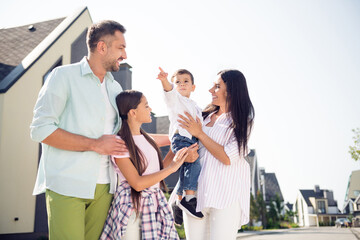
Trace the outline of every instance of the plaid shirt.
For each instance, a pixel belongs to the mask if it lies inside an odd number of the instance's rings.
[[[142,240],[178,240],[179,238],[174,225],[174,220],[170,208],[162,191],[158,188],[148,188],[141,191],[141,222]],[[114,240],[121,239],[125,234],[129,218],[134,210],[131,198],[131,187],[125,180],[118,186],[114,195],[114,199],[104,226],[103,232],[100,238],[102,240]],[[155,194],[158,208],[155,207],[153,195]]]

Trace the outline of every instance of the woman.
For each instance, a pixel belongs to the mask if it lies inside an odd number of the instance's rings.
[[[225,70],[218,73],[219,77],[213,87],[209,90],[212,95],[212,102],[203,112],[204,121],[202,126],[199,119],[194,119],[186,112],[186,117],[180,115],[179,123],[201,142],[199,151],[201,167],[201,171],[198,182],[198,196],[197,210],[202,212],[205,216],[200,221],[184,213],[185,234],[188,240],[213,239],[236,239],[238,229],[249,221],[250,179],[250,166],[244,158],[248,153],[247,144],[253,124],[254,114],[254,109],[249,96],[245,77],[239,70]]]

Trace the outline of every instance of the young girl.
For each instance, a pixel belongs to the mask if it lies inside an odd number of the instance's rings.
[[[122,120],[122,126],[118,134],[125,142],[129,152],[127,155],[116,156],[112,156],[112,162],[116,164],[116,169],[118,176],[118,186],[100,239],[179,239],[177,232],[174,226],[174,222],[171,211],[160,186],[165,187],[163,179],[176,171],[181,166],[188,154],[186,148],[178,152],[172,161],[168,160],[164,161],[164,169],[159,148],[155,142],[146,132],[141,129],[141,124],[151,122],[151,110],[145,96],[140,92],[132,90],[128,90],[119,94],[116,99],[117,106]]]

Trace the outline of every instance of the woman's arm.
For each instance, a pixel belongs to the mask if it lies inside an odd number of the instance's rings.
[[[180,119],[178,121],[180,124],[180,126],[187,130],[192,136],[194,136],[199,139],[206,149],[216,158],[224,164],[226,165],[230,165],[231,163],[230,159],[226,153],[223,146],[217,143],[207,135],[203,132],[202,127],[200,120],[197,117],[196,121],[189,113],[185,112],[185,114],[187,118],[182,115],[179,115]]]
[[[179,150],[173,159],[168,165],[167,167],[155,173],[147,175],[141,176],[138,173],[135,167],[129,158],[115,158],[115,161],[121,172],[129,183],[129,185],[137,191],[141,191],[145,189],[154,185],[164,179],[171,174],[177,171],[177,169],[181,166],[185,159],[188,155],[187,148],[182,148],[184,149]]]

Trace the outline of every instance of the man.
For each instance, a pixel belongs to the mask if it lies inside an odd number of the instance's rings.
[[[126,149],[124,143],[113,135],[118,132],[121,123],[115,102],[115,98],[122,90],[109,71],[119,71],[121,61],[127,57],[125,49],[126,45],[124,37],[125,29],[122,25],[114,21],[103,21],[90,26],[87,35],[88,56],[83,58],[79,63],[62,66],[54,69],[47,79],[39,94],[34,110],[34,116],[31,126],[31,139],[42,143],[42,153],[36,182],[34,190],[34,194],[46,193],[46,200],[50,239],[99,239],[112,199],[112,194],[116,185],[116,177],[109,160],[108,155],[121,155]]]

